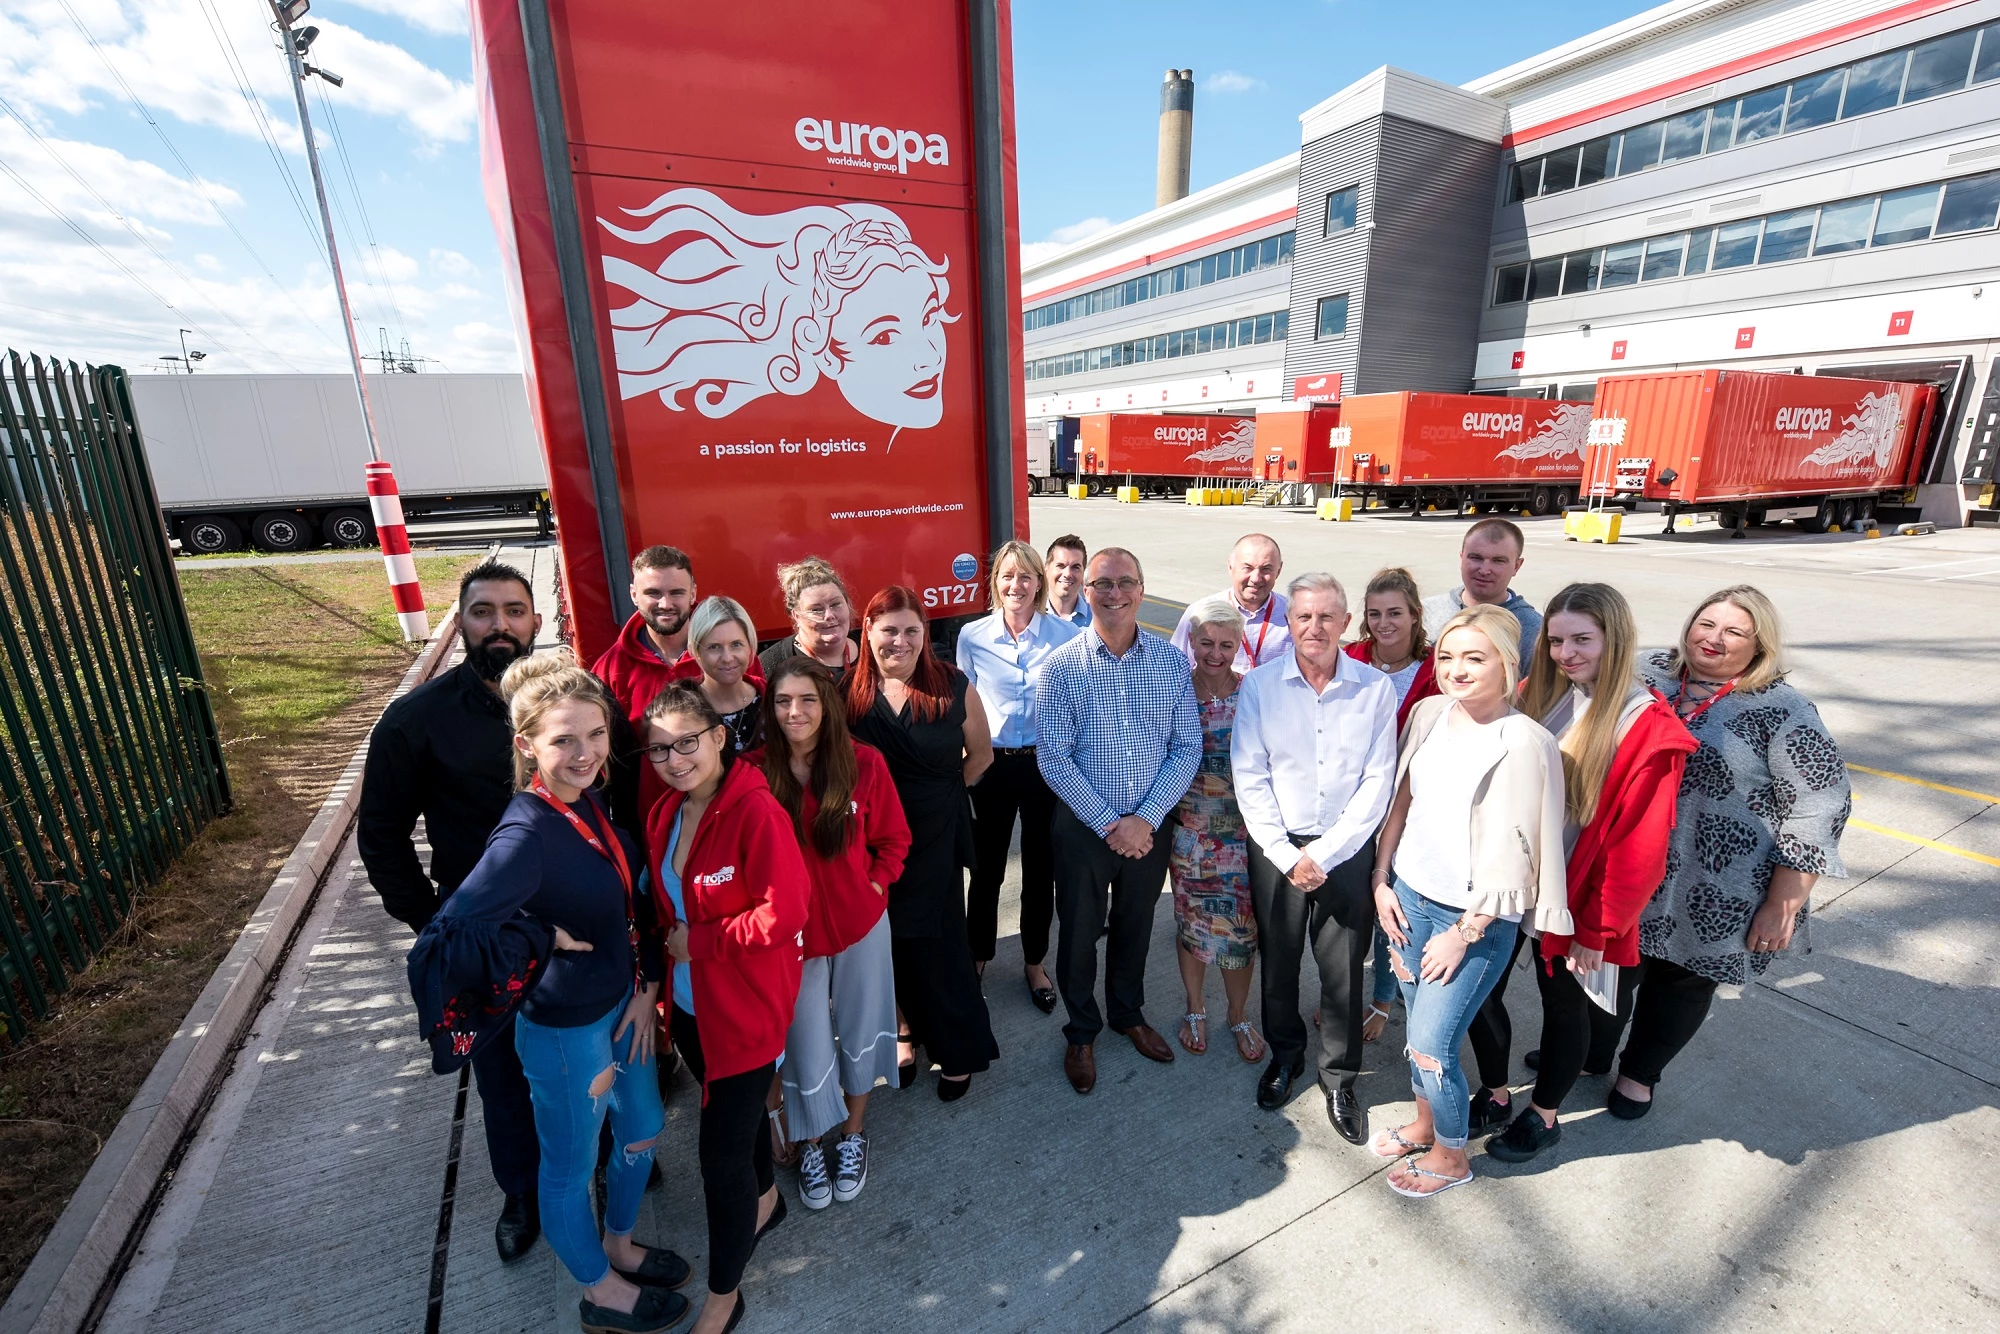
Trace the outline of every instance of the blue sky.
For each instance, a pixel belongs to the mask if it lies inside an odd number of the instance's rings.
[[[152,370],[179,350],[182,326],[207,370],[342,370],[346,361],[289,89],[262,0],[0,0],[0,345]],[[1351,0],[1229,3],[1015,0],[1014,25],[1023,239],[1032,245],[1071,240],[1151,207],[1159,78],[1169,64],[1197,71],[1193,186],[1209,185],[1295,149],[1298,112],[1382,63],[1458,83],[1630,15],[1635,7],[1566,0],[1516,7],[1460,1],[1392,7]],[[444,370],[512,370],[520,365],[480,180],[465,10],[461,0],[314,0],[318,61],[346,77],[345,88],[311,95],[364,350],[374,351],[380,327]]]

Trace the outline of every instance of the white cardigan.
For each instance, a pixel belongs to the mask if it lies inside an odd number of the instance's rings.
[[[1532,933],[1574,934],[1569,908],[1563,833],[1565,798],[1562,756],[1554,736],[1526,715],[1513,710],[1499,720],[1500,754],[1475,788],[1471,812],[1469,913],[1497,917],[1519,914]],[[1399,790],[1415,754],[1455,701],[1436,695],[1420,701],[1412,711],[1402,736],[1396,778]]]

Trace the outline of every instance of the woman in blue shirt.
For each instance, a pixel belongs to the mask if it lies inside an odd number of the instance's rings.
[[[979,973],[995,955],[999,893],[1017,816],[1021,823],[1022,873],[1020,936],[1028,991],[1043,1013],[1053,1013],[1058,995],[1044,965],[1054,913],[1054,871],[1050,830],[1055,800],[1036,762],[1035,688],[1050,652],[1079,632],[1078,626],[1041,610],[1048,601],[1048,580],[1042,560],[1029,544],[1015,539],[1001,546],[990,559],[992,614],[963,628],[957,641],[956,662],[978,694],[992,730],[994,762],[983,778],[972,789],[975,861],[968,894],[967,937]]]

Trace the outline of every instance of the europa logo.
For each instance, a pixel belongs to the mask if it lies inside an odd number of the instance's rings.
[[[1833,409],[1826,407],[1785,407],[1778,410],[1775,417],[1774,430],[1787,434],[1808,434],[1831,430],[1833,423]]]
[[[848,165],[867,166],[874,170],[906,174],[910,164],[921,162],[939,166],[949,166],[948,147],[943,135],[802,116],[795,124],[795,140],[807,152],[824,152],[834,156],[830,160],[849,159]]]

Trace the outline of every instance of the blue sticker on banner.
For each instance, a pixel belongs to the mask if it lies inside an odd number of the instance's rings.
[[[978,570],[977,558],[970,553],[960,553],[952,562],[953,577],[960,581],[970,581],[976,577]]]

